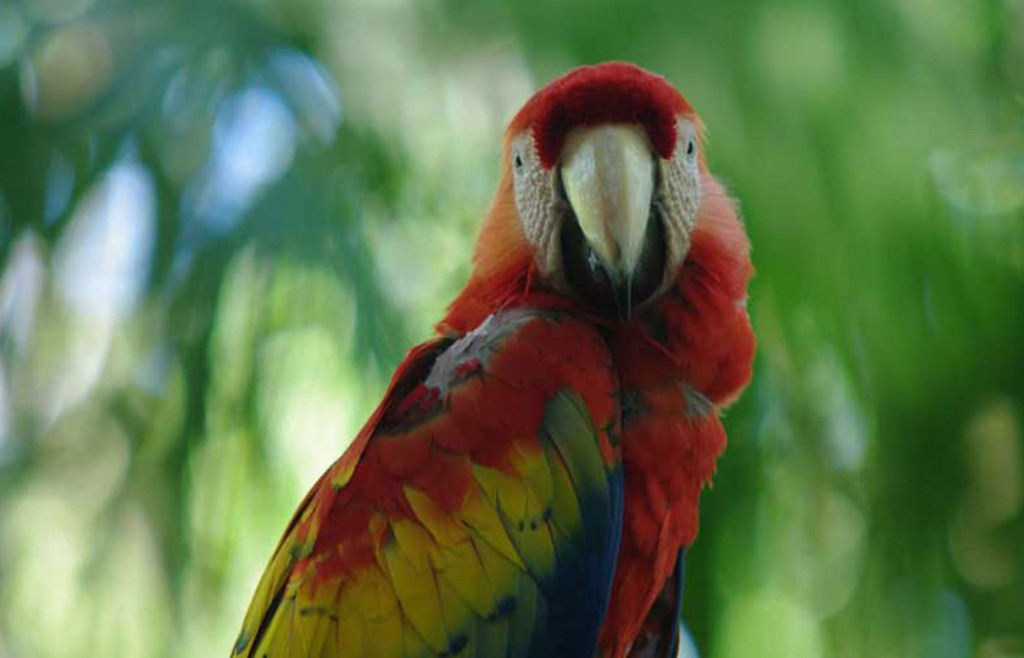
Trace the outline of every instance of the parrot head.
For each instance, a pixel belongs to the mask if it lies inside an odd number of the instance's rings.
[[[701,204],[701,183],[704,171],[699,118],[681,94],[663,78],[628,63],[607,63],[577,68],[538,91],[512,119],[504,140],[501,186],[477,246],[474,275],[478,278],[501,263],[518,262],[527,253],[532,276],[559,294],[578,300],[597,313],[625,319],[668,287],[685,258]]]

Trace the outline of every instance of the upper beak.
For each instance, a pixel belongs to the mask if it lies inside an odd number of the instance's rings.
[[[565,193],[585,237],[615,289],[628,295],[632,285],[632,278],[642,253],[655,183],[654,155],[646,134],[640,126],[612,124],[577,128],[567,138],[561,165],[561,179]]]

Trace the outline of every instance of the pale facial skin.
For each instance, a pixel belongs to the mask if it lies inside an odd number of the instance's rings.
[[[516,206],[526,235],[534,247],[542,274],[557,287],[579,293],[598,307],[625,317],[666,288],[686,255],[701,200],[701,177],[697,127],[686,117],[677,118],[677,142],[671,158],[661,159],[655,152],[643,127],[635,124],[603,124],[573,128],[566,137],[558,162],[548,170],[542,167],[529,130],[512,138],[510,152]]]

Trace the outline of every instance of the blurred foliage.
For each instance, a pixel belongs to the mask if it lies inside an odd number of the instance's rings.
[[[732,442],[702,508],[702,535],[690,554],[684,615],[703,656],[871,656],[1003,657],[1024,654],[1024,0],[731,0],[713,3],[538,1],[4,0],[0,5],[0,657],[224,655],[266,559],[300,496],[360,427],[405,349],[424,336],[466,275],[474,229],[494,189],[502,125],[535,87],[575,64],[610,59],[632,60],[671,78],[700,111],[710,132],[709,162],[743,204],[758,270],[750,301],[760,346],[754,383],[727,418]]]

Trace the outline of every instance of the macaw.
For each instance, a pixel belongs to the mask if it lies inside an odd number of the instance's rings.
[[[706,168],[701,121],[686,99],[664,78],[627,63],[607,63],[574,69],[537,92],[513,118],[503,139],[501,181],[478,238],[468,282],[447,310],[433,338],[413,348],[398,368],[379,406],[349,447],[312,487],[288,525],[258,586],[231,654],[236,657],[573,657],[676,656],[685,549],[697,534],[699,497],[727,440],[718,412],[735,399],[751,377],[755,341],[746,308],[747,282],[752,273],[748,240],[733,201]]]

